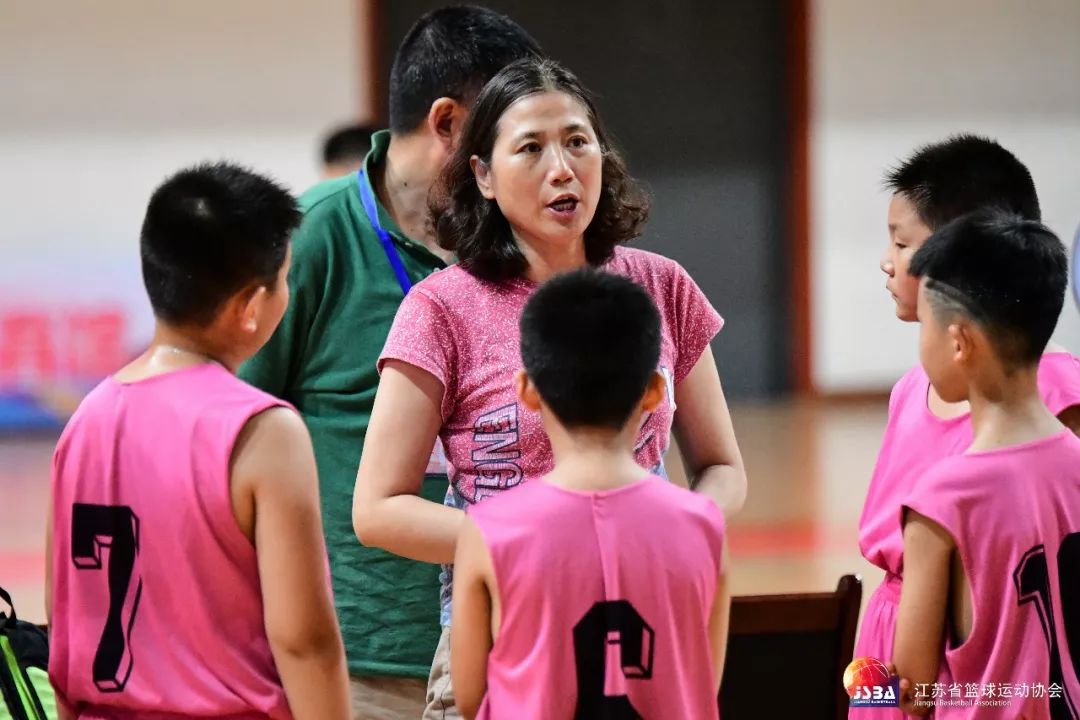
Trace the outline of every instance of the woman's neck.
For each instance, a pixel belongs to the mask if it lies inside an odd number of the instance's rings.
[[[541,284],[556,274],[585,267],[587,262],[583,235],[569,243],[550,243],[542,241],[523,242],[519,239],[518,244],[528,263],[528,268],[525,275],[528,280]]]

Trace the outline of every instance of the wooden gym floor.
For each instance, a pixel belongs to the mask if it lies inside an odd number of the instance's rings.
[[[864,580],[863,604],[883,575],[859,555],[857,544],[858,519],[885,423],[886,400],[834,402],[806,401],[734,405],[732,411],[749,476],[749,496],[745,509],[728,523],[734,594],[751,594],[831,590],[843,573],[859,573]],[[22,619],[44,622],[44,529],[53,436],[30,437],[0,437],[0,585],[10,590]],[[679,462],[669,459],[671,472]]]

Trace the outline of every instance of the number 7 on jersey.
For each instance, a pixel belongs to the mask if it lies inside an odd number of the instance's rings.
[[[122,692],[134,667],[129,641],[141,594],[142,582],[136,564],[139,547],[139,520],[129,507],[75,503],[73,507],[71,544],[74,565],[81,570],[102,569],[103,548],[109,547],[107,575],[109,594],[109,609],[93,662],[92,675],[95,685],[101,692]]]

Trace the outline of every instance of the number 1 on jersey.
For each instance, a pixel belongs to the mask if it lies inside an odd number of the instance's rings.
[[[1071,665],[1074,673],[1080,677],[1080,658],[1070,657],[1070,648],[1080,648],[1080,572],[1080,533],[1073,533],[1065,537],[1059,548],[1057,563],[1059,595],[1067,645],[1063,648],[1059,642],[1060,635],[1056,626],[1051,591],[1051,581],[1045,547],[1041,544],[1033,547],[1025,553],[1014,572],[1013,580],[1017,591],[1018,605],[1033,604],[1048,645],[1049,659],[1049,682],[1062,689],[1061,694],[1050,696],[1050,713],[1052,720],[1079,720],[1074,700],[1065,689],[1064,666]]]

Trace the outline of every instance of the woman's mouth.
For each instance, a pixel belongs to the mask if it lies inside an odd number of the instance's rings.
[[[579,203],[578,199],[571,197],[565,197],[548,204],[546,207],[553,212],[561,216],[565,216],[572,215],[575,211]]]

